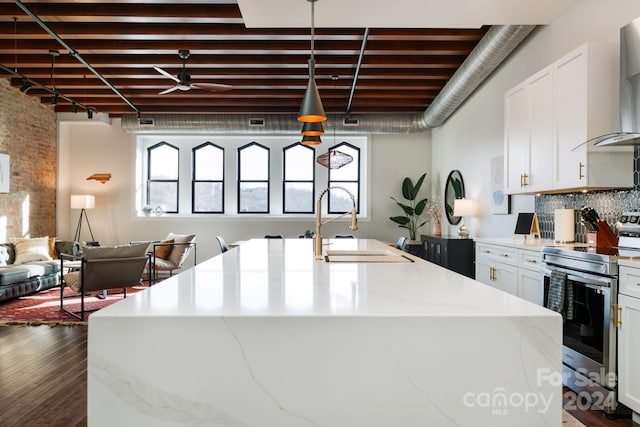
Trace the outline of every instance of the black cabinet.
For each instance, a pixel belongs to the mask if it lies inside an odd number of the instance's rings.
[[[474,261],[475,257],[474,252],[474,243],[472,239],[464,239],[452,236],[441,236],[421,235],[421,240],[424,245],[424,259],[431,262],[471,278],[475,278],[475,274]]]

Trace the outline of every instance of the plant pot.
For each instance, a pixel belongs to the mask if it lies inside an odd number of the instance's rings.
[[[432,231],[432,235],[435,236],[441,236],[441,223],[439,222],[434,222],[433,224]]]

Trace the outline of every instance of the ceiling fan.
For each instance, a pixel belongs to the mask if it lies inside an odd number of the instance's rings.
[[[174,76],[161,68],[157,66],[152,67],[164,76],[175,81],[176,85],[163,91],[159,92],[159,94],[166,94],[176,90],[187,91],[191,89],[201,89],[213,92],[222,92],[231,90],[232,86],[223,84],[205,83],[192,83],[190,74],[186,72],[186,60],[190,54],[190,50],[179,50],[178,53],[183,62],[182,67],[182,71],[175,76]]]

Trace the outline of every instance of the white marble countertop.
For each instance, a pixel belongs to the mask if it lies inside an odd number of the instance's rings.
[[[330,249],[385,249],[414,259],[414,263],[330,263],[314,259],[311,239],[254,239],[89,316],[88,349],[88,426],[184,427],[365,427],[560,426],[562,404],[560,375],[562,319],[561,315],[372,240],[338,239],[331,241]]]
[[[92,315],[89,320],[107,316],[147,317],[204,316],[401,316],[409,315],[434,316],[553,316],[550,311],[405,253],[376,240],[358,239],[332,239],[325,248],[338,249],[382,249],[392,251],[413,259],[414,263],[335,263],[313,260],[312,239],[254,239],[204,262]]]
[[[582,246],[587,246],[587,243],[564,243],[556,242],[551,239],[535,239],[527,238],[526,241],[522,235],[517,237],[505,238],[475,238],[474,241],[478,243],[496,244],[499,245],[513,247],[519,249],[537,250],[540,251],[545,246],[559,247]]]

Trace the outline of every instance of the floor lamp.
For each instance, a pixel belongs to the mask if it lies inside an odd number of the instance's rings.
[[[93,235],[86,211],[88,209],[93,209],[95,206],[95,195],[71,195],[71,199],[70,204],[71,209],[81,209],[79,218],[74,237],[74,241],[79,242],[80,240],[83,217],[85,219],[90,233],[92,242],[95,242],[95,239]]]

